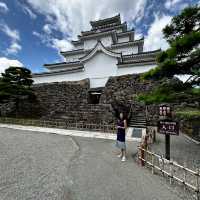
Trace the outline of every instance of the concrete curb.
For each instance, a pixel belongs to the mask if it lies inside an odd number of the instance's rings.
[[[111,140],[115,140],[116,138],[116,134],[111,133],[107,133],[91,131],[86,131],[70,130],[54,128],[47,128],[43,127],[27,126],[18,125],[8,124],[0,124],[0,128],[8,128],[20,130],[31,131],[36,132],[40,132],[54,134],[70,136],[75,136],[91,138],[107,139]],[[126,140],[129,141],[133,141],[140,142],[141,140],[140,138],[136,138],[126,137]]]
[[[200,142],[192,138],[187,135],[183,134],[184,137],[198,145],[200,144]]]

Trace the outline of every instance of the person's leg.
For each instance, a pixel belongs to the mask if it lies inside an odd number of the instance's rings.
[[[123,155],[122,149],[121,149],[119,154],[117,155],[120,159]]]
[[[122,161],[126,161],[126,150],[124,148],[122,151]]]

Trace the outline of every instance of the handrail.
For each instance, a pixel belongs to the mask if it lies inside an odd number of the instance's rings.
[[[52,120],[34,119],[20,119],[14,118],[0,117],[0,123],[18,124],[23,125],[37,126],[48,127],[62,128],[69,129],[88,130],[92,130],[106,132],[114,132],[115,130],[115,124],[107,125],[109,124],[103,124],[85,123],[76,121],[58,120]]]
[[[155,170],[156,169],[163,173],[163,175],[166,174],[170,179],[170,184],[172,184],[172,179],[176,180],[176,181],[181,183],[185,186],[191,189],[195,192],[196,192],[196,199],[199,200],[200,200],[200,170],[199,168],[195,171],[179,164],[171,160],[170,161],[155,153],[143,148],[139,146],[138,145],[138,149],[141,155],[140,156],[138,152],[138,159],[144,163],[148,164],[151,168],[153,175]],[[177,177],[174,173],[173,166],[178,168],[180,170],[184,170],[183,177],[184,178]],[[191,182],[187,182],[189,181],[185,178],[188,178],[187,174],[189,173],[194,179],[193,178]],[[158,160],[158,164],[156,165],[155,159],[157,158]],[[148,154],[151,158],[149,161],[148,158]],[[170,168],[169,169],[169,171],[166,170],[166,167]]]

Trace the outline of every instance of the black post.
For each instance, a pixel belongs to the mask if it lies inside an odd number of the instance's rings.
[[[165,134],[165,158],[168,160],[170,160],[170,134]]]

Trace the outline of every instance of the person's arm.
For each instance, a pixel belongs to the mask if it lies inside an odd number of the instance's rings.
[[[124,129],[127,129],[127,122],[128,121],[124,120]]]
[[[125,119],[124,121],[124,126],[118,126],[118,128],[126,129],[127,127],[127,123]]]

